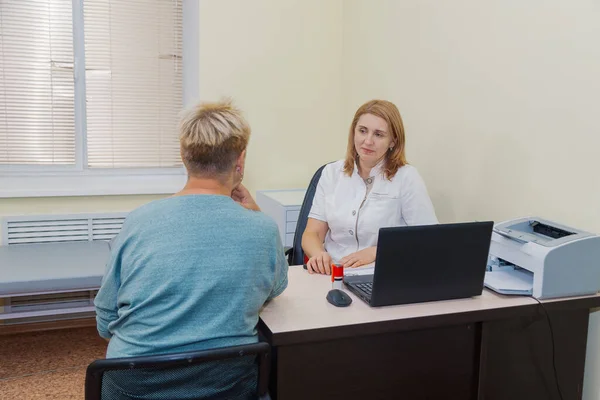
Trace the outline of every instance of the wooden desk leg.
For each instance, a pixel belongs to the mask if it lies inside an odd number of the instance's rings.
[[[554,374],[550,330],[544,313],[540,310],[536,316],[486,322],[482,323],[478,400],[510,400],[517,399],[538,400],[560,400]],[[579,310],[559,310],[549,311],[554,335],[556,368],[561,391],[564,399],[581,399],[582,393],[589,315],[589,309]]]

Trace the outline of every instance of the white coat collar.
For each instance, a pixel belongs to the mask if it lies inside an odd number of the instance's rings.
[[[372,168],[370,172],[370,177],[376,177],[374,178],[383,177],[383,169],[386,158],[384,157],[381,161]],[[356,160],[355,159],[354,166],[354,171],[353,175],[359,176],[358,167]]]

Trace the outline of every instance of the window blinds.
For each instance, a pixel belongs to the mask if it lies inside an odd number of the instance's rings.
[[[177,128],[178,114],[182,107],[182,50],[182,0],[85,0],[83,4],[85,39],[87,122],[87,166],[93,168],[173,167],[181,165]]]
[[[75,139],[73,58],[72,0],[0,0],[0,165],[74,165],[76,156]]]
[[[78,0],[84,15],[73,12],[73,0],[0,0],[0,167],[32,166],[74,169],[81,168],[157,168],[181,166],[177,133],[177,120],[182,104],[182,0]],[[85,67],[85,80],[74,81],[74,60]],[[85,103],[75,108],[76,93],[85,93]],[[84,46],[74,48],[74,38],[80,38]],[[84,122],[76,127],[76,116]]]

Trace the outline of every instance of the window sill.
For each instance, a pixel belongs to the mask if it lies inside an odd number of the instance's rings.
[[[126,173],[82,174],[22,175],[0,176],[0,198],[33,197],[80,196],[127,195],[152,194],[171,194],[181,190],[185,184],[187,177],[183,169],[167,173],[146,174],[138,173]]]

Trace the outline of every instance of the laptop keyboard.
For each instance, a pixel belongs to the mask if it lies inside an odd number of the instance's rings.
[[[356,286],[357,287],[363,291],[370,295],[372,294],[372,282],[369,282],[365,283],[357,283]]]

